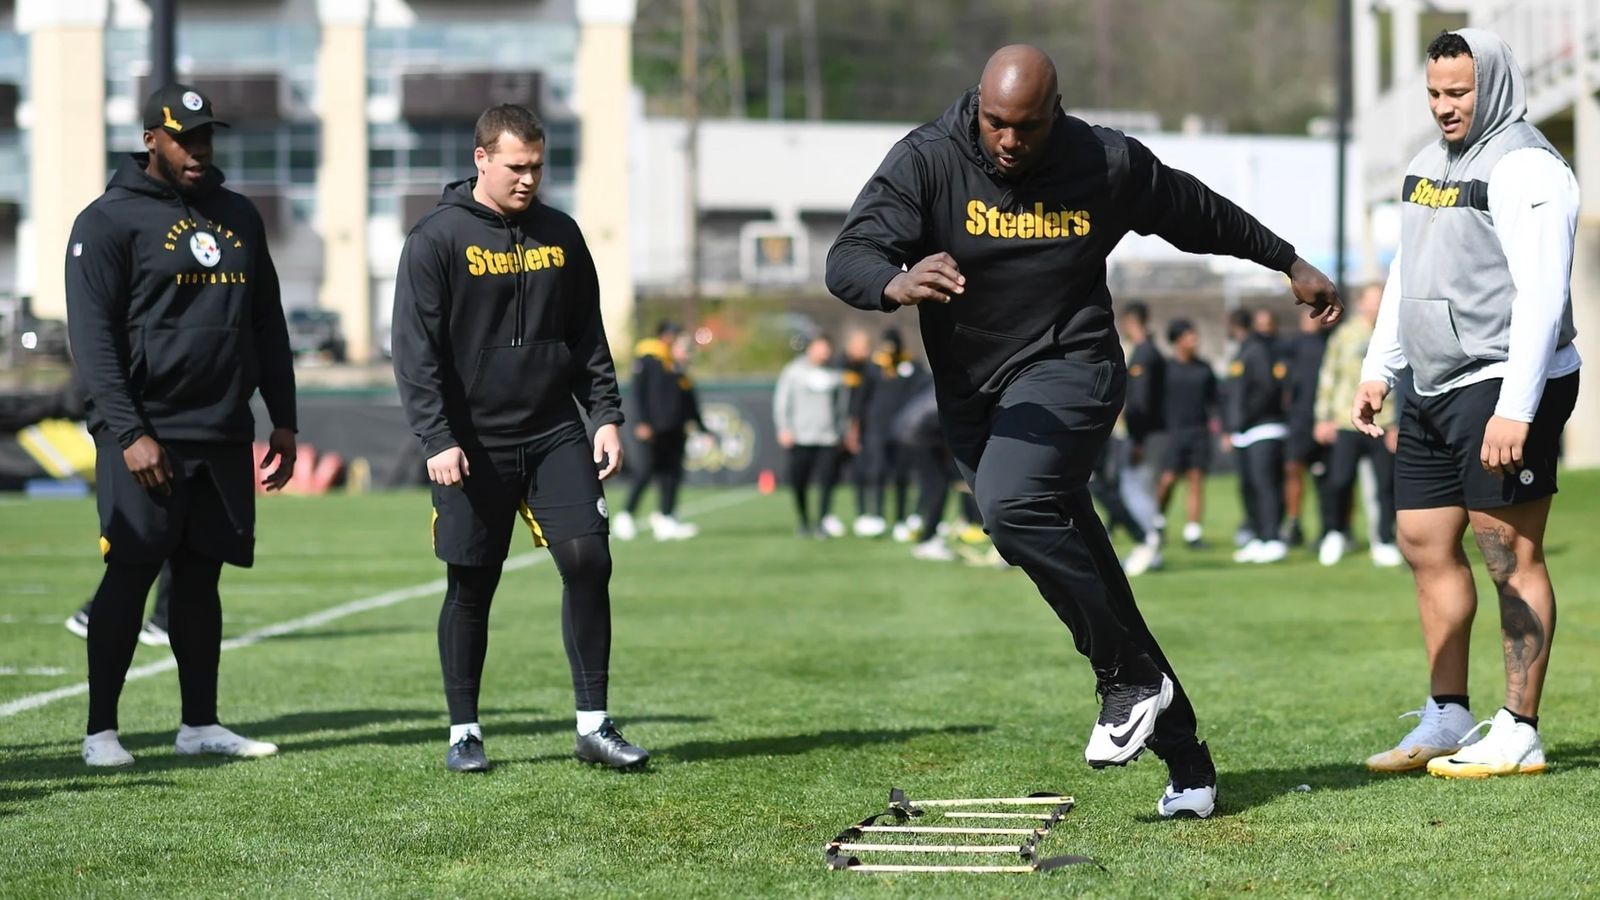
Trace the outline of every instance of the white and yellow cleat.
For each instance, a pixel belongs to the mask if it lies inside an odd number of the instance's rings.
[[[1480,723],[1472,729],[1471,735],[1488,725],[1489,729],[1483,738],[1457,752],[1437,757],[1427,764],[1429,774],[1442,778],[1481,779],[1505,775],[1538,774],[1545,771],[1546,765],[1541,739],[1533,726],[1517,722],[1508,710],[1501,708],[1493,719]]]
[[[1420,709],[1401,714],[1400,719],[1418,715],[1420,723],[1391,749],[1371,756],[1366,761],[1366,766],[1370,771],[1394,773],[1418,770],[1427,766],[1432,759],[1455,753],[1467,743],[1477,739],[1470,710],[1456,703],[1437,703],[1430,697]]]
[[[194,755],[207,754],[246,758],[257,758],[270,756],[278,753],[278,747],[273,743],[251,739],[235,733],[220,725],[215,724],[199,727],[181,726],[175,741],[174,750],[177,755]]]

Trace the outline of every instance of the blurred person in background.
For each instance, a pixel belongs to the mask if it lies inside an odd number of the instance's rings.
[[[648,520],[656,540],[680,540],[695,537],[699,528],[676,518],[677,500],[684,473],[685,451],[690,427],[705,430],[700,414],[697,390],[688,372],[689,339],[676,322],[661,321],[654,337],[639,341],[634,350],[632,389],[634,404],[634,432],[645,459],[634,466],[634,482],[623,507],[612,524],[612,530],[620,540],[632,540],[638,532],[634,518],[646,489],[653,480],[658,485],[659,507]]]
[[[1327,449],[1327,470],[1322,506],[1322,536],[1317,556],[1323,566],[1336,565],[1350,547],[1353,497],[1360,461],[1368,460],[1376,483],[1377,514],[1370,530],[1374,534],[1369,554],[1374,564],[1383,567],[1400,566],[1404,561],[1396,545],[1393,448],[1398,437],[1393,403],[1374,417],[1374,423],[1384,431],[1382,437],[1363,435],[1342,412],[1359,387],[1362,367],[1377,319],[1383,289],[1381,285],[1369,285],[1358,294],[1355,314],[1330,335],[1320,373],[1315,400],[1316,440]]]
[[[1149,326],[1149,311],[1146,303],[1135,301],[1125,305],[1119,318],[1119,330],[1128,348],[1128,392],[1123,414],[1125,441],[1117,442],[1123,462],[1119,488],[1124,503],[1145,534],[1124,560],[1124,568],[1130,576],[1162,567],[1161,546],[1165,521],[1156,496],[1156,473],[1165,425],[1166,360],[1157,347]]]
[[[1297,300],[1332,321],[1341,309],[1332,283],[1259,222],[1188,174],[1167,167],[1139,142],[1114,130],[1092,126],[1063,112],[1056,67],[1039,48],[1011,44],[992,55],[979,81],[938,118],[897,141],[861,192],[827,258],[829,291],[857,308],[884,312],[917,305],[944,432],[959,470],[976,497],[985,527],[1001,555],[1027,572],[1094,669],[1102,705],[1083,754],[1093,768],[1127,764],[1148,747],[1168,763],[1169,780],[1157,806],[1161,815],[1210,816],[1216,803],[1215,767],[1197,735],[1195,712],[1145,621],[1087,489],[1091,469],[1121,410],[1126,390],[1126,371],[1106,281],[1108,255],[1127,232],[1159,235],[1183,250],[1232,254],[1286,274]]]
[[[846,393],[843,374],[832,365],[833,345],[826,335],[818,334],[810,338],[804,351],[784,367],[778,378],[773,401],[774,424],[780,446],[787,452],[789,474],[797,515],[797,533],[802,537],[822,539],[834,536],[821,525],[830,515],[838,453],[846,425]],[[808,493],[814,480],[819,486],[816,520],[812,519]]]
[[[260,758],[277,752],[277,745],[239,735],[218,723],[217,705],[222,616],[219,584],[223,565],[253,566],[255,533],[254,420],[249,400],[259,390],[272,423],[261,484],[280,490],[293,475],[296,452],[295,375],[279,286],[260,213],[247,198],[223,187],[224,177],[212,164],[214,128],[223,127],[206,95],[184,84],[168,84],[152,93],[143,108],[144,153],[123,157],[104,194],[78,215],[69,238],[66,259],[66,298],[72,351],[87,401],[88,426],[96,445],[96,482],[105,572],[90,607],[88,632],[89,718],[81,755],[89,766],[125,766],[135,762],[118,739],[118,701],[136,648],[150,588],[165,566],[172,570],[168,633],[179,673],[182,715],[174,752]]]
[[[903,447],[895,437],[894,420],[925,380],[925,371],[906,352],[900,331],[891,328],[883,330],[867,371],[873,386],[860,414],[861,453],[859,462],[865,479],[866,515],[855,523],[855,532],[864,538],[884,535],[891,525],[903,523],[908,515],[907,502],[911,469]],[[885,515],[890,511],[887,495],[892,487],[894,493],[892,515]]]
[[[1206,476],[1209,472],[1214,429],[1219,409],[1218,381],[1210,364],[1199,356],[1199,335],[1193,323],[1186,319],[1175,319],[1168,326],[1168,338],[1174,353],[1166,368],[1165,421],[1167,426],[1166,445],[1160,480],[1157,487],[1157,502],[1164,515],[1179,479],[1186,483],[1185,522],[1182,533],[1185,544],[1192,549],[1203,548],[1203,514]]]
[[[1230,366],[1224,406],[1225,445],[1233,451],[1250,538],[1232,557],[1236,563],[1274,563],[1286,558],[1288,548],[1281,535],[1284,498],[1285,446],[1288,435],[1285,380],[1287,370],[1268,331],[1252,327],[1252,314],[1245,309],[1235,309],[1229,318],[1230,335],[1239,347]]]
[[[866,472],[861,458],[863,447],[863,413],[877,384],[870,372],[873,343],[870,333],[863,328],[852,328],[846,333],[842,349],[834,363],[841,373],[845,394],[846,419],[835,468],[837,482],[848,482],[853,490],[856,514],[852,527],[861,537],[862,526],[868,510]],[[846,530],[842,521],[836,515],[824,517],[822,525],[830,537],[842,537]]]
[[[1302,522],[1306,477],[1310,477],[1319,497],[1326,475],[1326,447],[1315,439],[1317,418],[1315,412],[1318,380],[1328,336],[1321,323],[1313,319],[1298,319],[1297,333],[1281,340],[1281,355],[1287,368],[1289,436],[1286,443],[1285,504],[1287,519],[1285,541],[1292,548],[1305,544]]]

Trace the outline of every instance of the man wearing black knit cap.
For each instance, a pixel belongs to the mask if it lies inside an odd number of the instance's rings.
[[[992,55],[980,82],[942,116],[898,141],[861,193],[828,257],[829,290],[856,307],[884,311],[917,305],[945,432],[958,465],[976,495],[986,528],[1002,556],[1028,573],[1094,667],[1103,704],[1084,755],[1094,767],[1127,764],[1149,746],[1168,763],[1171,778],[1158,807],[1162,815],[1211,815],[1215,799],[1215,773],[1187,699],[1146,625],[1086,489],[1089,472],[1121,409],[1128,381],[1106,284],[1106,257],[1127,231],[1160,235],[1183,250],[1235,254],[1287,274],[1297,299],[1331,322],[1341,310],[1334,286],[1278,236],[1191,176],[1166,167],[1140,143],[1114,130],[1093,127],[1061,111],[1055,66],[1041,50],[1014,44]]]
[[[117,739],[117,702],[138,638],[146,595],[165,563],[171,568],[172,594],[169,630],[183,701],[176,753],[260,757],[277,752],[273,744],[240,736],[218,724],[216,706],[222,619],[218,585],[223,563],[247,567],[253,563],[255,486],[251,472],[254,423],[248,400],[259,389],[273,423],[262,484],[274,491],[289,482],[295,462],[294,372],[278,285],[261,217],[249,200],[222,187],[223,175],[211,165],[213,128],[221,126],[206,96],[188,85],[170,84],[153,93],[144,106],[144,152],[123,159],[104,194],[78,215],[65,256],[68,323],[76,363],[87,394],[89,427],[96,440],[100,547],[107,568],[93,600],[88,638],[90,714],[82,755],[90,766],[124,766],[134,761]]]

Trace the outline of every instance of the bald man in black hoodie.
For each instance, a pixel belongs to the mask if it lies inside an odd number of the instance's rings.
[[[1171,779],[1158,807],[1162,815],[1211,815],[1215,799],[1215,772],[1205,745],[1198,742],[1194,712],[1146,625],[1086,490],[1090,467],[1111,431],[1124,400],[1127,376],[1106,286],[1106,257],[1125,233],[1157,234],[1185,251],[1233,254],[1286,274],[1297,300],[1331,322],[1341,309],[1334,286],[1278,236],[1191,176],[1163,165],[1142,144],[1114,130],[1093,127],[1062,112],[1054,64],[1037,48],[1013,45],[990,58],[980,82],[939,118],[899,140],[858,198],[828,258],[827,283],[834,295],[859,308],[886,311],[917,305],[945,431],[961,472],[976,493],[986,527],[1003,557],[1028,573],[1092,663],[1103,705],[1084,755],[1092,767],[1127,764],[1149,746],[1168,763]]]

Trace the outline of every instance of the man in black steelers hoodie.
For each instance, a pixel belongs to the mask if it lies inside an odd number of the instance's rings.
[[[411,230],[400,259],[392,321],[395,374],[408,421],[422,445],[433,487],[433,540],[436,556],[447,564],[447,588],[437,632],[451,730],[445,765],[453,771],[474,772],[488,769],[478,717],[479,686],[487,648],[489,611],[519,514],[530,530],[534,545],[549,547],[563,583],[562,631],[576,697],[577,759],[619,768],[643,765],[649,753],[626,742],[606,713],[611,634],[607,511],[601,482],[621,467],[620,394],[602,323],[595,266],[575,221],[537,199],[545,155],[544,128],[533,112],[505,104],[485,111],[477,122],[474,155],[478,176],[446,186],[439,204]],[[580,404],[597,428],[591,448],[579,410]]]
[[[899,140],[860,194],[827,260],[829,290],[853,306],[880,311],[917,305],[943,423],[957,465],[975,493],[986,529],[1003,558],[1027,572],[1093,666],[1103,706],[1084,754],[1091,766],[1125,765],[1149,746],[1169,764],[1170,782],[1158,805],[1161,815],[1210,815],[1215,805],[1215,772],[1205,745],[1198,742],[1194,712],[1144,621],[1086,488],[1089,472],[1123,405],[1127,377],[1106,287],[1106,257],[1127,231],[1159,235],[1184,251],[1231,254],[1286,273],[1297,300],[1331,322],[1341,309],[1333,284],[1260,223],[1186,173],[1165,166],[1137,141],[1110,129],[1093,127],[1062,112],[1054,65],[1041,50],[1015,44],[995,52],[980,81],[942,116]]]
[[[66,250],[66,292],[69,334],[96,445],[97,492],[105,573],[92,601],[88,645],[90,711],[82,755],[90,766],[124,766],[135,761],[117,739],[117,705],[139,634],[147,593],[165,564],[170,567],[171,594],[168,629],[180,676],[182,719],[174,751],[258,758],[277,752],[274,744],[242,737],[217,723],[217,679],[222,619],[218,587],[223,563],[247,567],[253,564],[255,491],[251,445],[255,432],[249,397],[259,389],[272,422],[264,483],[270,491],[283,487],[294,473],[296,420],[294,371],[278,283],[260,216],[249,200],[222,187],[223,175],[211,165],[213,128],[221,126],[207,98],[190,87],[173,83],[152,93],[143,111],[145,153],[123,158],[104,193],[77,217]]]

